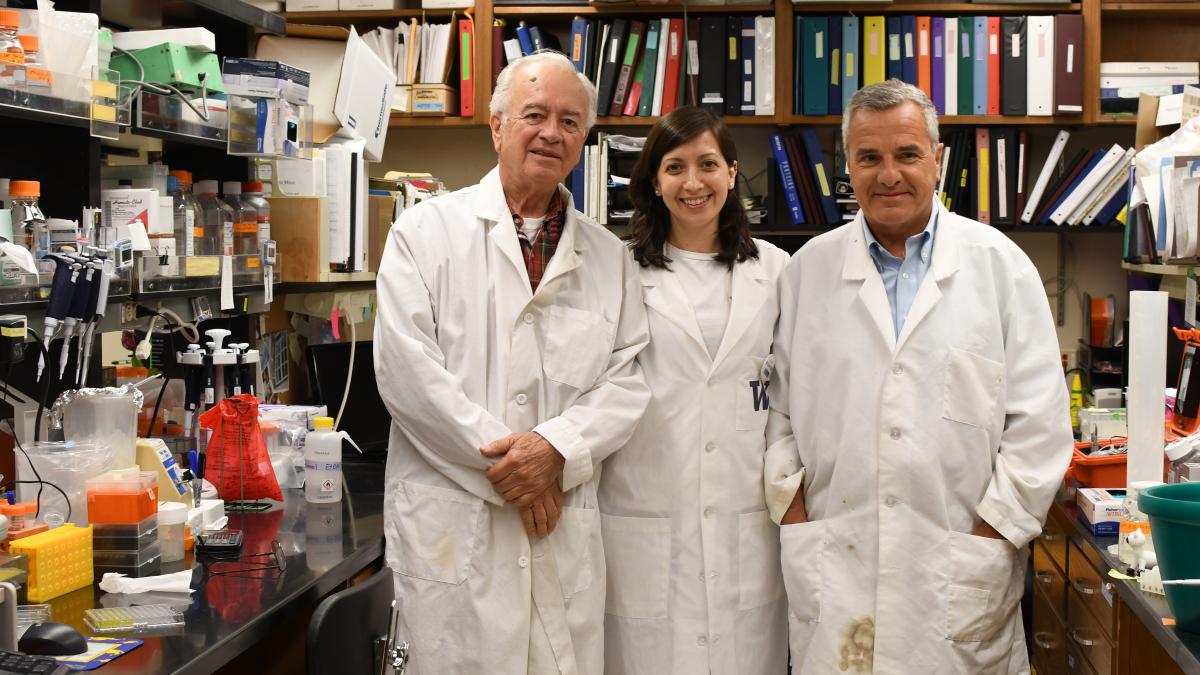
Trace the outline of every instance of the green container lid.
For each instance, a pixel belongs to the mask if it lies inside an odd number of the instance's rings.
[[[1149,487],[1140,492],[1137,505],[1148,516],[1153,534],[1154,546],[1163,580],[1200,578],[1200,483],[1179,483]],[[1179,629],[1200,634],[1200,587],[1165,586],[1167,598]]]

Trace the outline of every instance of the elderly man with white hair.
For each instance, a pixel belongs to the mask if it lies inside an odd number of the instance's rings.
[[[649,339],[637,275],[617,238],[575,210],[569,192],[560,185],[576,163],[596,114],[596,90],[561,54],[540,52],[512,63],[501,73],[492,99],[490,126],[499,164],[480,183],[406,210],[391,229],[378,279],[379,310],[375,331],[375,362],[379,391],[392,416],[385,496],[386,561],[394,573],[403,636],[412,644],[410,673],[602,673],[605,569],[596,494],[603,459],[626,443],[648,402],[649,392],[635,359]]]

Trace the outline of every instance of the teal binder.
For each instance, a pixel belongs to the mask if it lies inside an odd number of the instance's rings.
[[[843,54],[842,87],[842,98],[843,110],[847,107],[850,100],[859,87],[861,68],[860,31],[859,18],[855,16],[842,17],[842,50]]]
[[[803,17],[802,54],[803,115],[828,115],[827,87],[829,68],[829,29],[828,18],[823,16]]]

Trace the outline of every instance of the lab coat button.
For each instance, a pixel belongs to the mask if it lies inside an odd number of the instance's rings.
[[[902,366],[898,364],[895,364],[892,370],[893,374],[898,375],[903,374],[904,370]]]
[[[519,567],[524,568],[528,567],[529,561],[528,557],[524,556],[520,556],[517,562]]]
[[[707,636],[702,635],[697,638],[697,645],[703,647],[707,645]]]
[[[885,500],[885,505],[890,508],[894,507],[898,502],[897,498],[893,496],[888,496]]]
[[[523,320],[525,324],[532,324],[534,321],[534,315],[531,313],[527,313],[523,316]]]
[[[890,438],[893,440],[899,440],[901,436],[901,431],[897,428],[892,428],[890,432]]]
[[[519,393],[515,398],[516,403],[519,405],[524,405],[528,402],[528,397],[523,393]]]
[[[710,578],[715,580],[718,576],[718,572],[714,571],[713,570],[710,574]]]
[[[714,511],[715,510],[711,507],[706,507],[703,512],[704,517],[710,517],[713,515]]]
[[[719,642],[720,636],[719,634],[714,634],[711,640],[715,643]]]
[[[902,278],[907,280],[908,279],[910,278],[910,274],[906,272],[901,274]]]
[[[705,445],[705,451],[711,453],[717,449],[717,445],[713,442],[710,442]]]

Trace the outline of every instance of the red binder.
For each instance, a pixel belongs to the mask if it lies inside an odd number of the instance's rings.
[[[665,116],[677,107],[681,74],[683,42],[683,23],[682,19],[671,18],[669,24],[669,29],[666,44],[667,52],[662,97],[661,115]]]
[[[932,77],[931,54],[932,45],[931,24],[931,16],[916,16],[917,48],[917,85],[932,101]]]
[[[460,114],[464,117],[473,117],[475,108],[474,93],[474,64],[475,48],[473,19],[469,17],[459,19],[460,55]]]
[[[1083,70],[1082,66],[1084,33],[1082,15],[1055,15],[1054,104],[1054,115],[1081,115],[1083,106]]]
[[[1000,115],[1000,95],[1001,91],[1000,76],[1001,61],[1000,56],[1000,17],[990,15],[987,19],[987,70],[988,74],[987,93],[987,102],[986,115]]]

